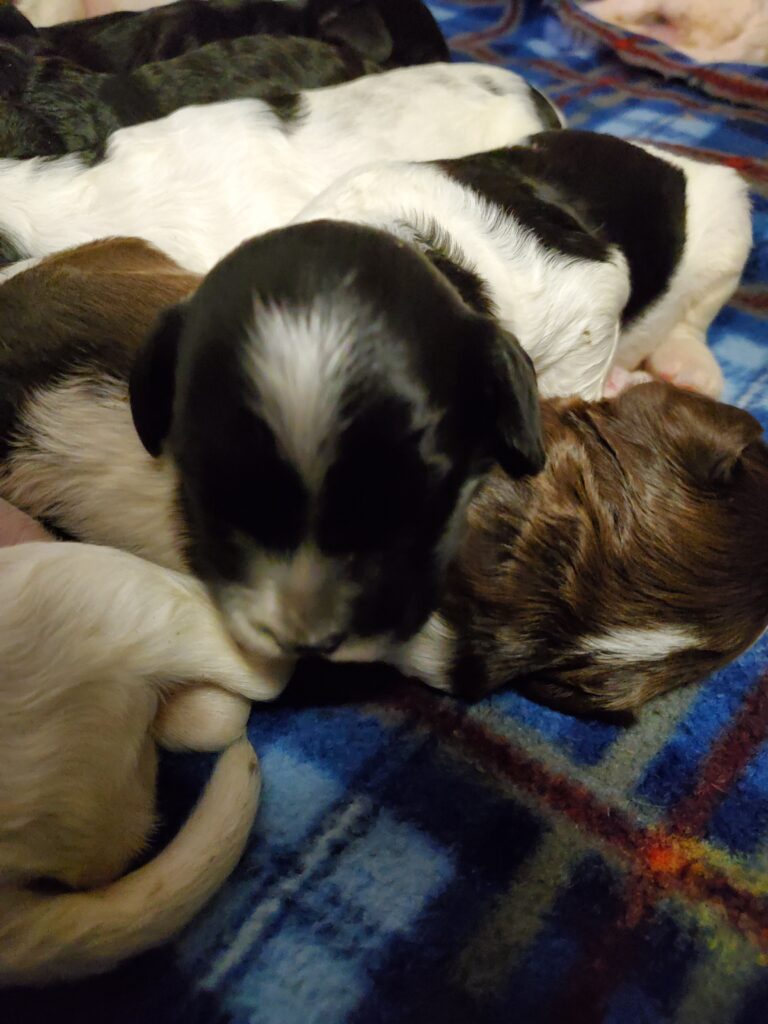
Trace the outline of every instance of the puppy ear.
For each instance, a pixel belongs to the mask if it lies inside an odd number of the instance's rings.
[[[164,442],[170,430],[172,419],[178,346],[184,321],[183,306],[175,306],[163,313],[139,351],[132,368],[129,385],[130,404],[134,425],[142,443],[151,456],[157,457],[161,454]]]
[[[693,422],[690,439],[681,439],[681,448],[684,461],[693,475],[701,482],[716,487],[729,485],[736,474],[745,450],[750,444],[762,437],[763,429],[759,422],[744,410],[702,397],[702,403],[708,407],[703,422],[698,418]]]
[[[313,6],[320,32],[320,37],[323,41],[345,45],[362,58],[378,63],[386,62],[392,56],[393,39],[381,14],[372,0],[330,0],[319,0]]]
[[[715,487],[728,485],[733,478],[746,448],[763,436],[762,426],[753,416],[741,409],[692,392],[682,390],[664,382],[638,385],[618,398],[616,407],[621,419],[629,424],[638,438],[650,442],[661,433],[665,447],[671,441],[679,461],[700,485]]]
[[[492,455],[506,473],[512,477],[538,473],[544,468],[545,458],[538,389],[532,362],[514,336],[494,325],[493,334],[488,347],[489,353],[484,400],[491,419]]]

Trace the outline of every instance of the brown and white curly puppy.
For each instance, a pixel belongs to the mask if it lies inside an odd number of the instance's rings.
[[[548,458],[545,470],[535,477],[515,482],[497,471],[472,503],[465,537],[442,611],[402,661],[403,667],[441,688],[475,696],[507,684],[517,684],[524,693],[567,712],[630,711],[663,692],[701,679],[734,659],[757,639],[768,624],[768,450],[759,422],[743,410],[658,382],[641,384],[612,399],[591,404],[577,399],[548,399],[542,408]]]

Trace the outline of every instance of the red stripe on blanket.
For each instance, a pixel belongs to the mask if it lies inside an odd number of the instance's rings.
[[[605,1016],[606,1005],[610,996],[622,982],[634,958],[636,925],[631,908],[631,886],[630,882],[629,903],[613,920],[603,924],[599,932],[583,951],[577,963],[572,967],[554,1004],[548,1008],[548,1018],[553,1021],[561,1021],[570,1024],[602,1024]]]
[[[708,115],[716,114],[732,119],[736,116],[740,119],[762,123],[768,122],[768,112],[747,107],[734,110],[732,104],[717,101],[710,98],[697,98],[690,93],[677,90],[660,93],[657,87],[641,85],[634,81],[606,73],[595,74],[595,69],[587,74],[546,59],[524,60],[511,58],[507,60],[507,66],[512,67],[516,65],[519,72],[524,74],[526,67],[532,67],[546,72],[563,81],[580,83],[583,87],[582,96],[597,88],[608,88],[616,92],[636,97],[650,99],[656,102],[664,101],[692,111],[699,111]]]
[[[738,290],[728,304],[734,306],[740,310],[758,316],[764,316],[768,315],[768,292],[763,288],[750,285]]]
[[[598,38],[626,57],[631,62],[662,71],[671,72],[690,81],[700,82],[721,94],[737,100],[758,103],[768,103],[768,84],[752,80],[733,72],[723,72],[710,65],[684,64],[655,47],[645,43],[639,37],[625,37],[576,8],[565,7],[561,4],[558,9],[563,20]]]
[[[497,38],[516,28],[522,17],[524,8],[519,0],[511,0],[500,20],[488,28],[475,32],[459,34],[449,39],[449,44],[451,48],[468,54],[478,60],[493,63],[501,63],[500,58],[483,43]]]
[[[700,844],[676,835],[663,828],[647,829],[634,822],[619,807],[603,805],[585,785],[553,772],[505,739],[494,734],[453,705],[413,690],[396,696],[377,705],[412,717],[417,724],[440,736],[441,740],[501,779],[528,793],[556,813],[564,816],[599,841],[612,847],[631,861],[641,898],[637,906],[650,906],[660,899],[674,894],[719,908],[733,927],[768,953],[768,899],[741,888],[722,871],[707,863],[699,854]]]
[[[697,836],[704,831],[713,812],[743,772],[759,748],[768,738],[768,673],[766,673],[715,742],[699,771],[697,784],[693,792],[679,803],[669,817],[669,827],[680,835]]]

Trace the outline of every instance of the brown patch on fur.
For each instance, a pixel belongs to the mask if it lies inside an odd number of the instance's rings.
[[[637,386],[615,399],[590,404],[573,398],[542,403],[549,462],[540,476],[514,482],[497,470],[472,504],[465,541],[453,573],[451,593],[443,613],[460,637],[455,689],[473,696],[513,682],[526,694],[568,712],[628,711],[667,690],[697,681],[734,659],[757,639],[768,623],[768,450],[759,423],[746,412],[659,382]],[[693,637],[691,646],[660,657],[623,659],[599,646],[614,631],[666,629],[682,628]]]
[[[53,255],[0,285],[0,306],[4,337],[13,329],[14,322],[19,322],[32,341],[46,338],[53,332],[56,343],[64,343],[73,335],[135,348],[152,326],[159,311],[180,301],[196,289],[201,278],[180,268],[175,262],[145,241],[133,237],[101,240]],[[120,338],[114,338],[115,326],[120,323]]]

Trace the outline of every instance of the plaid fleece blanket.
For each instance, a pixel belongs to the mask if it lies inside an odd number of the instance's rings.
[[[40,993],[16,991],[0,997],[0,1019],[8,1024],[73,1021],[83,1024],[655,1024],[764,1024],[768,1019],[768,641],[764,638],[747,656],[703,685],[659,699],[629,728],[573,720],[506,692],[471,707],[404,683],[385,671],[316,673],[303,676],[278,705],[255,707],[249,732],[263,762],[264,800],[246,856],[222,893],[173,946],[136,960],[106,978]],[[573,126],[633,137],[739,168],[753,187],[755,246],[743,285],[714,328],[712,343],[728,377],[727,399],[747,407],[768,427],[768,72],[725,66],[701,69],[665,48],[594,23],[572,3],[452,1],[432,5],[459,59],[490,61],[524,72],[564,108]],[[197,794],[210,764],[203,758],[175,757],[164,765],[163,800],[169,831],[178,826]]]

